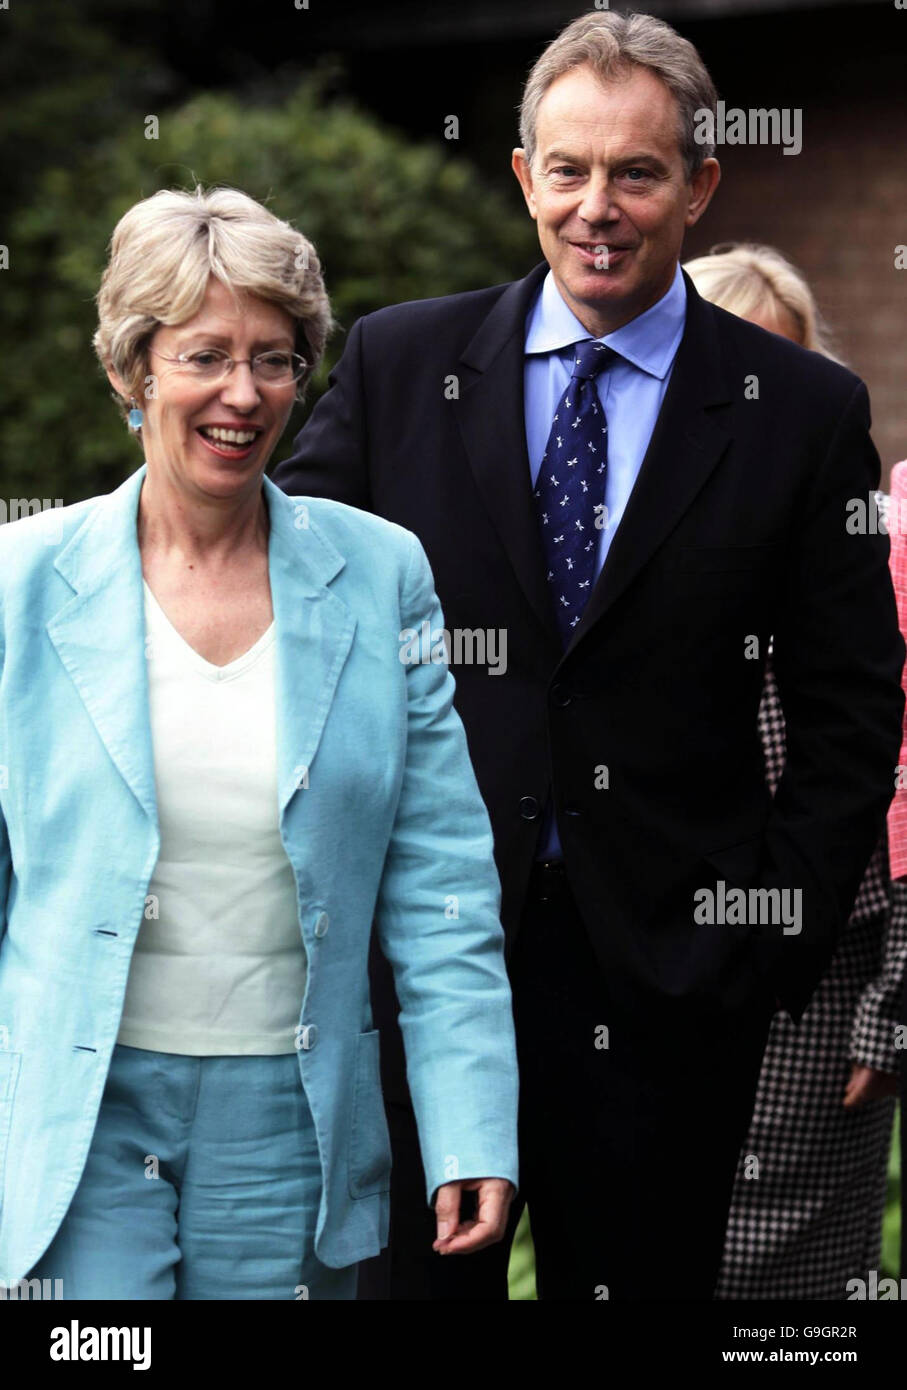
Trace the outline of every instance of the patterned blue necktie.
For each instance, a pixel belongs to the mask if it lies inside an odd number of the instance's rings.
[[[617,357],[612,348],[591,339],[574,344],[574,364],[572,378],[559,402],[534,491],[547,568],[547,573],[563,643],[566,648],[591,592],[601,528],[604,523],[605,474],[607,458],[607,425],[595,385],[595,377]],[[602,518],[596,527],[596,516],[600,511]]]

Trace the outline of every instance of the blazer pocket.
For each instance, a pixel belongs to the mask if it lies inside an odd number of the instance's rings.
[[[778,556],[781,547],[776,543],[742,546],[683,547],[677,552],[674,568],[683,572],[734,572],[768,568]]]
[[[358,1035],[357,1042],[348,1165],[350,1195],[356,1199],[389,1192],[392,1154],[380,1080],[380,1032],[376,1029]]]
[[[731,890],[738,889],[747,893],[746,923],[725,926],[722,930],[746,941],[745,952],[748,964],[742,983],[736,983],[735,994],[739,1006],[741,987],[745,997],[769,1012],[773,1010],[777,989],[770,972],[777,950],[777,941],[763,935],[757,928],[762,909],[758,901],[754,905],[749,893],[757,886],[762,862],[764,834],[760,833],[707,852],[703,856],[705,863],[716,872]],[[726,982],[726,988],[730,989],[733,982]],[[733,938],[728,935],[729,950]],[[757,919],[757,924],[750,919],[754,914]]]
[[[754,883],[759,870],[764,834],[760,832],[754,836],[705,852],[702,857],[713,867],[717,869],[725,881],[736,887],[749,887]]]
[[[22,1053],[0,1050],[0,1206],[2,1206],[3,1185],[6,1155],[10,1130],[13,1101],[20,1070]]]
[[[735,546],[683,547],[677,551],[670,565],[670,581],[687,592],[741,594],[768,586],[777,572],[777,565],[782,547],[776,543],[762,545]]]

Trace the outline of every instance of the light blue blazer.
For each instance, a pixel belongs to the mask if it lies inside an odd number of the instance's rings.
[[[445,663],[400,660],[402,630],[444,627],[427,558],[415,535],[395,524],[329,499],[289,498],[265,477],[262,483],[270,520],[269,571],[277,641],[278,796],[280,832],[297,881],[299,925],[309,964],[298,1029],[299,1072],[316,1124],[323,1181],[314,1248],[322,1263],[338,1268],[374,1255],[387,1243],[391,1153],[379,1081],[379,1036],[372,1026],[366,959],[373,917],[395,977],[409,1073],[430,1202],[438,1185],[458,1177],[499,1176],[517,1183],[517,1065],[490,824],[469,759],[464,730],[452,703],[454,680]],[[160,844],[150,730],[141,561],[135,531],[145,464],[112,493],[0,527],[0,1276],[7,1285],[25,1276],[52,1241],[69,1206],[86,1161],[119,1025],[130,962]]]

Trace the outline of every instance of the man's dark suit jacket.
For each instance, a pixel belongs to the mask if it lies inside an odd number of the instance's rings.
[[[531,491],[523,408],[524,326],[528,307],[548,267],[543,263],[517,283],[382,309],[355,322],[325,394],[272,479],[289,493],[326,496],[379,513],[416,532],[428,553],[448,629],[507,629],[507,673],[454,664],[457,706],[494,830],[505,933],[513,946],[548,797],[553,798],[568,878],[600,963],[611,975],[691,1010],[722,1018],[762,988],[799,1020],[843,927],[891,797],[901,735],[903,658],[884,535],[850,535],[846,504],[879,486],[879,460],[869,435],[868,391],[851,371],[705,302],[686,275],[687,323],[651,442],[603,569],[566,652],[558,640]],[[801,890],[802,931],[694,921],[696,891],[731,887]],[[769,638],[787,726],[787,763],[774,801],[767,790],[756,717]]]

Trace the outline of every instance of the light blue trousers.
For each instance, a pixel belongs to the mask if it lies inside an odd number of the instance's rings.
[[[312,1247],[322,1184],[317,1141],[295,1054],[199,1057],[140,1049],[116,1044],[85,1169],[57,1235],[28,1277],[60,1279],[65,1300],[247,1300],[352,1299],[356,1297],[357,1265],[334,1270],[318,1262]]]

